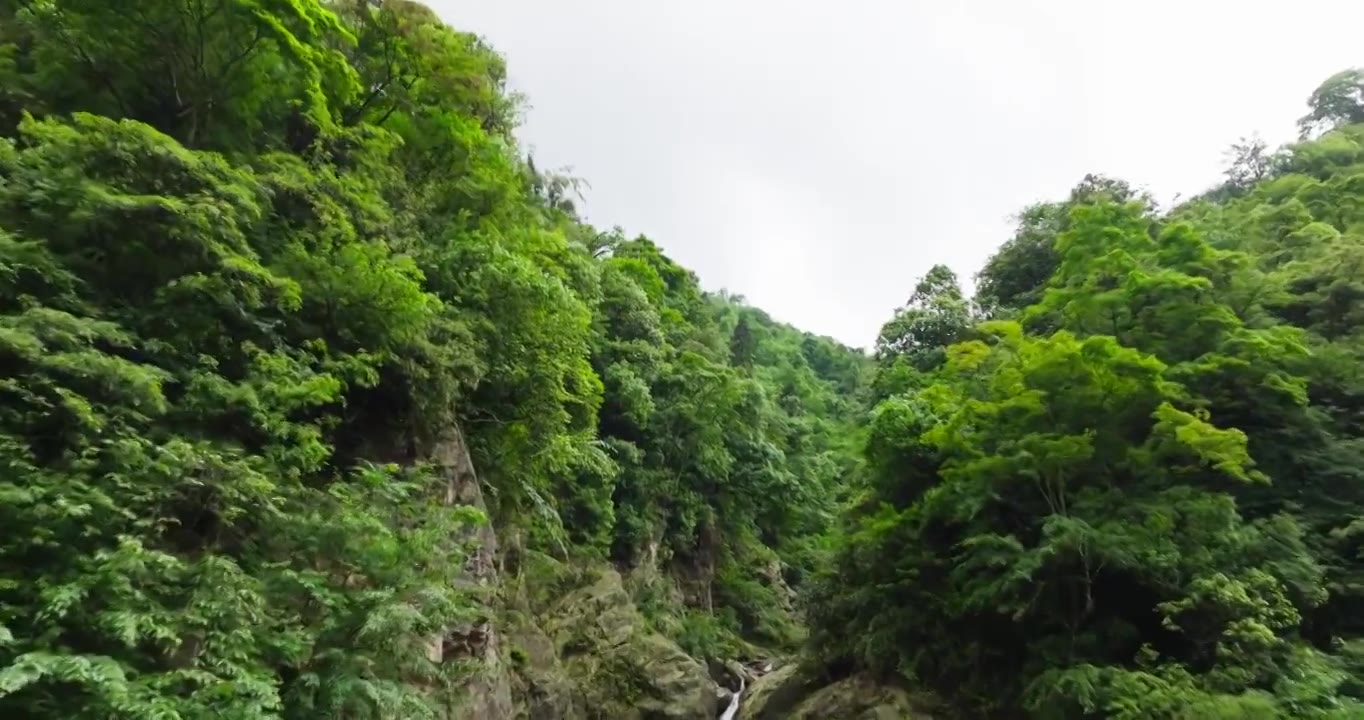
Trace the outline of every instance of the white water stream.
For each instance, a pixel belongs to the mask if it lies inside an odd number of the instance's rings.
[[[742,695],[746,688],[746,681],[744,672],[737,673],[740,680],[740,686],[732,695],[728,705],[718,720],[734,720],[740,707]],[[767,662],[761,668],[754,671],[759,677],[772,671],[772,662]]]
[[[741,697],[745,689],[745,683],[744,678],[740,675],[740,687],[732,696],[729,704],[721,716],[719,720],[734,720],[740,705]]]

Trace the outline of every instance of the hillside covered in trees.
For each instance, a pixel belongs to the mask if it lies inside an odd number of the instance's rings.
[[[789,648],[801,641],[788,596],[811,572],[851,467],[869,361],[831,340],[798,332],[724,294],[709,293],[648,239],[590,227],[576,217],[573,179],[538,170],[512,139],[519,101],[506,90],[503,60],[473,35],[451,29],[423,6],[402,0],[0,2],[0,463],[0,716],[29,718],[409,718],[446,715],[498,659],[519,669],[529,653],[505,637],[517,604],[485,566],[543,587],[527,567],[651,567],[666,584],[630,576],[648,626],[699,658],[735,656],[742,641]],[[478,546],[481,527],[495,529],[500,551]],[[449,467],[477,468],[473,486]]]
[[[1300,141],[1272,151],[1260,140],[1235,145],[1225,184],[1166,211],[1124,181],[1087,176],[1065,200],[1025,208],[1014,234],[982,269],[973,303],[944,267],[928,274],[909,303],[883,330],[866,451],[868,485],[841,529],[837,558],[813,595],[813,647],[836,674],[858,669],[935,689],[962,717],[1105,718],[1364,718],[1364,493],[1364,273],[1364,71],[1347,71],[1330,78],[1311,97]]]
[[[648,238],[590,226],[577,212],[577,180],[539,167],[513,137],[522,101],[507,89],[504,60],[479,39],[407,0],[0,0],[0,684],[0,716],[43,719],[716,718],[728,687],[749,686],[739,717],[1144,718],[1364,718],[1364,71],[1342,71],[1311,94],[1300,140],[1274,150],[1256,139],[1237,144],[1224,184],[1169,209],[1123,180],[1089,175],[1065,199],[1026,208],[968,297],[946,267],[925,274],[868,354],[782,324],[728,292],[710,290]],[[785,667],[765,678],[737,663],[776,661]]]

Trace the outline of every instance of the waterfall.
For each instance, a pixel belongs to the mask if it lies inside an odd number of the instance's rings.
[[[740,687],[732,696],[729,704],[721,716],[719,720],[734,720],[740,705],[741,696],[745,688],[745,681],[742,675],[740,675]]]

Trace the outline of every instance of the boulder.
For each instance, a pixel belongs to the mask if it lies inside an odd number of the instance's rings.
[[[743,699],[738,715],[741,720],[754,720],[785,717],[784,713],[795,707],[799,702],[816,689],[814,682],[805,676],[797,664],[793,663],[779,667],[757,679],[751,686]]]
[[[813,720],[817,718],[846,718],[850,720],[931,720],[930,716],[916,708],[909,695],[900,689],[878,684],[866,676],[854,676],[821,688],[800,702],[789,717],[793,720]]]
[[[836,718],[843,720],[932,720],[932,716],[925,711],[902,689],[878,683],[864,675],[856,675],[828,684],[823,684],[794,663],[777,669],[756,681],[742,703],[739,714],[740,720],[817,720]]]
[[[552,644],[566,674],[575,684],[577,698],[587,717],[616,720],[713,720],[717,714],[718,688],[702,663],[687,655],[674,642],[651,630],[623,587],[621,576],[612,569],[600,570],[588,584],[568,592],[545,611],[538,623]]]
[[[513,669],[512,695],[517,707],[515,720],[584,720],[587,716],[577,696],[575,684],[568,676],[557,655],[553,641],[528,619],[518,618],[510,627],[507,634],[510,651],[509,664]]]

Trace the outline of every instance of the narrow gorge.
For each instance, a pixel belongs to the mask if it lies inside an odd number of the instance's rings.
[[[817,720],[1361,719],[1364,706],[1364,70],[1338,72],[1309,95],[1296,141],[1236,143],[1221,183],[1168,205],[1123,179],[1088,174],[1066,195],[1026,207],[967,292],[949,267],[904,273],[904,297],[867,350],[799,329],[700,278],[648,237],[587,222],[578,177],[541,167],[515,134],[526,102],[508,87],[505,59],[469,28],[409,0],[0,0],[0,716],[38,720]]]

